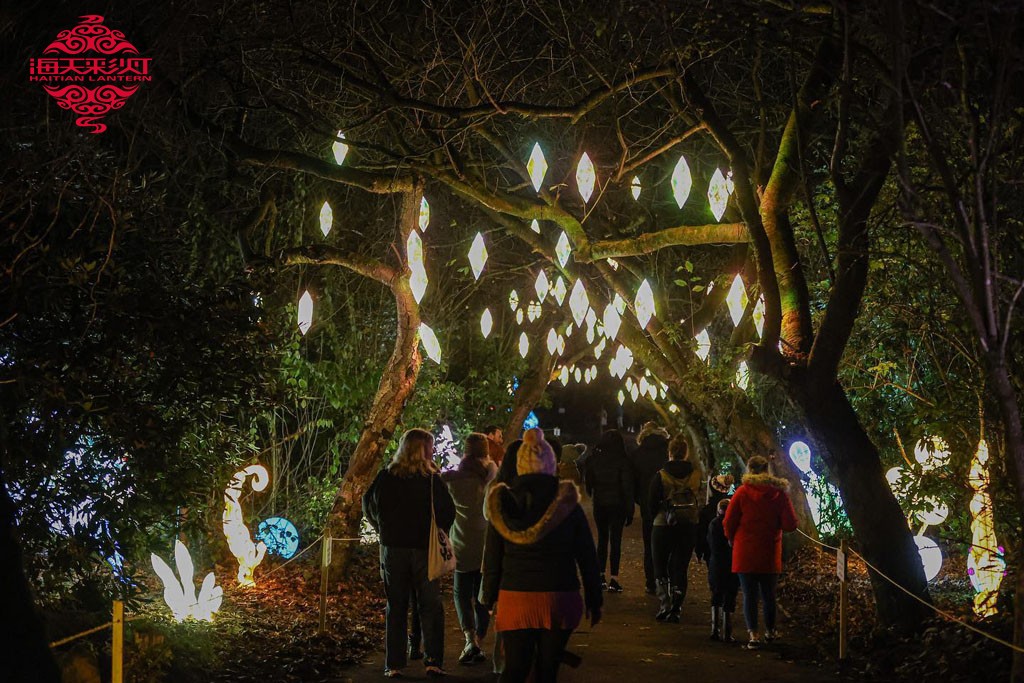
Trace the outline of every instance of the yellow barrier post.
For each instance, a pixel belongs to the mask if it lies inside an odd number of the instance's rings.
[[[331,554],[333,541],[329,533],[325,532],[322,538],[321,582],[320,599],[319,634],[324,634],[326,631],[327,609],[327,597],[329,570],[331,559]]]
[[[112,656],[111,683],[123,683],[123,657],[124,627],[124,605],[122,601],[116,600],[113,604],[112,635]]]
[[[848,604],[847,565],[847,540],[841,540],[839,549],[837,553],[837,575],[840,581],[839,598],[839,661],[845,661],[847,654]]]

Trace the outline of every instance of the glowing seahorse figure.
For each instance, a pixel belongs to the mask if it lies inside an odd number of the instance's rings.
[[[223,529],[230,550],[239,563],[237,578],[240,586],[247,587],[255,586],[254,571],[264,558],[268,547],[262,542],[254,543],[249,529],[245,526],[240,503],[240,496],[247,477],[252,477],[251,486],[253,491],[263,491],[269,485],[269,474],[263,465],[253,465],[236,472],[224,493],[225,508],[223,515]]]
[[[972,516],[972,544],[967,561],[969,577],[975,589],[974,610],[977,615],[985,617],[996,614],[996,599],[1006,566],[1003,556],[1003,548],[999,546],[995,533],[992,503],[988,490],[990,480],[987,465],[989,455],[987,443],[983,438],[980,442],[969,473],[969,483],[974,492],[970,505]]]

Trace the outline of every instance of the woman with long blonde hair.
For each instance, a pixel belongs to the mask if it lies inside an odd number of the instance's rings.
[[[433,514],[439,529],[447,530],[455,519],[455,505],[432,460],[434,441],[432,433],[420,429],[411,429],[404,434],[389,465],[380,471],[363,498],[364,516],[380,535],[380,566],[387,599],[386,614],[386,649],[385,676],[399,677],[407,661],[407,626],[410,597],[416,594],[423,633],[427,676],[443,676],[444,632],[444,612],[441,601],[439,581],[428,579],[428,551],[431,517],[431,500],[433,500]]]

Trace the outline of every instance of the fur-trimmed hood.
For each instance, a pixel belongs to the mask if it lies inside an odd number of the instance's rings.
[[[752,474],[747,473],[742,478],[742,483],[748,485],[767,487],[778,489],[784,492],[788,492],[789,486],[789,482],[786,480],[768,473]]]
[[[559,481],[554,496],[546,507],[536,505],[536,500],[530,500],[531,496],[523,496],[523,488],[534,488],[527,486],[522,486],[524,477],[520,477],[512,488],[503,483],[493,484],[487,495],[484,508],[484,515],[502,537],[510,542],[522,545],[536,543],[560,525],[579,504],[579,492],[573,481]],[[525,475],[530,476],[547,476],[545,475]]]

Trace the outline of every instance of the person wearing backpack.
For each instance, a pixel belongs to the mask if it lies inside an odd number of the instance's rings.
[[[669,444],[669,460],[651,480],[648,498],[649,512],[653,518],[652,541],[652,556],[654,565],[656,594],[659,599],[659,610],[655,618],[659,621],[678,623],[687,588],[687,572],[696,541],[696,532],[700,509],[698,497],[702,481],[702,471],[690,460],[690,451],[685,436],[676,436]]]

